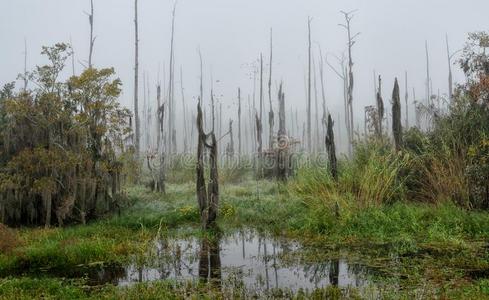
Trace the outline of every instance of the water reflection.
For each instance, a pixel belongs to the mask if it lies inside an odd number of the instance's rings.
[[[181,239],[164,239],[156,241],[153,249],[143,258],[139,257],[123,271],[113,272],[114,278],[101,280],[101,283],[109,282],[120,285],[130,285],[137,282],[143,282],[167,279],[198,282],[209,284],[217,288],[241,290],[246,293],[261,294],[278,289],[295,292],[301,289],[311,291],[315,289],[331,285],[343,288],[350,287],[360,287],[366,285],[368,269],[356,264],[349,264],[346,260],[340,259],[321,261],[307,259],[303,254],[300,243],[286,239],[274,238],[252,231],[242,231],[229,235],[215,234],[209,237]]]
[[[212,238],[205,237],[201,239],[200,247],[199,268],[199,276],[201,281],[205,283],[210,283],[217,287],[221,287],[221,269],[220,246],[220,238],[216,237]]]

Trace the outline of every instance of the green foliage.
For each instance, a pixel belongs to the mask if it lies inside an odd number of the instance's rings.
[[[0,221],[11,224],[44,224],[48,226],[55,223],[62,225],[64,220],[73,220],[83,222],[88,218],[101,214],[117,206],[121,184],[122,161],[118,157],[125,152],[124,140],[130,132],[128,125],[129,111],[120,107],[117,100],[120,94],[120,80],[113,78],[114,70],[89,68],[79,76],[74,76],[65,81],[59,80],[66,61],[73,54],[69,45],[57,44],[52,47],[43,47],[42,53],[48,57],[50,64],[38,67],[31,73],[24,75],[37,86],[34,90],[25,90],[15,93],[11,85],[4,88],[1,94],[1,130],[2,160],[0,164]]]

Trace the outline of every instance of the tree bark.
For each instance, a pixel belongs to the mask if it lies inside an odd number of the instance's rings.
[[[134,18],[135,26],[135,66],[134,89],[134,107],[135,129],[135,148],[136,160],[139,160],[140,150],[140,130],[139,107],[139,92],[138,88],[139,84],[139,53],[138,20],[138,0],[135,0],[135,20]]]
[[[328,154],[328,158],[331,175],[336,182],[338,179],[337,161],[336,154],[336,148],[335,144],[333,127],[334,125],[330,114],[328,114],[327,128],[327,132],[325,140],[326,147]]]
[[[396,151],[400,151],[402,147],[402,131],[401,116],[401,112],[400,95],[398,82],[396,77],[395,81],[392,98],[393,99],[392,108],[392,127],[394,139],[395,147]]]

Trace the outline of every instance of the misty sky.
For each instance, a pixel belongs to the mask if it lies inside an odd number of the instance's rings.
[[[199,61],[197,49],[201,49],[204,61],[205,93],[209,94],[211,73],[214,80],[215,92],[228,107],[236,103],[236,87],[241,87],[245,98],[253,92],[249,66],[262,53],[268,61],[270,27],[274,32],[274,91],[279,80],[284,80],[287,103],[305,109],[305,89],[304,76],[307,65],[307,17],[312,16],[312,35],[315,56],[320,43],[324,53],[342,54],[346,46],[345,31],[336,24],[343,22],[340,10],[358,9],[352,23],[353,31],[361,32],[353,53],[356,77],[355,96],[355,115],[363,117],[363,106],[374,103],[373,70],[383,76],[385,100],[390,98],[394,77],[398,75],[403,83],[405,70],[409,75],[409,90],[416,89],[418,98],[424,97],[425,67],[425,39],[429,44],[433,88],[435,92],[440,89],[442,94],[447,92],[447,66],[445,34],[449,36],[452,52],[461,48],[468,32],[489,29],[489,0],[454,1],[450,0],[224,0],[180,0],[177,7],[175,45],[176,71],[182,67],[186,98],[190,100],[198,94],[199,82]],[[28,46],[28,68],[45,62],[40,55],[40,46],[72,41],[77,60],[83,63],[87,60],[89,35],[88,19],[84,11],[89,11],[89,0],[0,0],[0,36],[2,43],[0,50],[0,85],[13,80],[23,69],[24,38]],[[95,0],[95,35],[94,64],[98,67],[113,66],[124,85],[121,102],[132,109],[134,49],[134,0]],[[153,97],[158,72],[163,78],[163,66],[168,69],[172,0],[139,0],[140,22],[140,71],[148,74]],[[342,104],[342,86],[336,75],[326,66],[326,83],[327,105],[333,111],[339,111]],[[463,75],[457,70],[455,80],[463,80]],[[76,62],[77,73],[84,68],[81,63]],[[180,97],[180,83],[178,79],[176,96]]]

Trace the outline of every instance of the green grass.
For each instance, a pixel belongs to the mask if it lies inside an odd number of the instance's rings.
[[[414,290],[435,273],[436,279],[429,279],[433,295],[461,295],[469,298],[486,297],[489,285],[484,279],[465,279],[463,272],[452,270],[489,270],[489,260],[484,247],[489,239],[489,213],[465,210],[449,202],[436,204],[418,203],[401,200],[391,204],[361,204],[353,195],[341,194],[322,170],[306,171],[296,179],[286,184],[263,180],[258,182],[248,179],[239,184],[226,184],[221,187],[219,226],[230,231],[243,227],[249,227],[295,238],[314,249],[322,249],[314,256],[329,255],[332,250],[342,249],[384,271],[388,278],[403,274],[403,284],[409,286],[403,294],[406,299],[415,294]],[[129,299],[141,295],[140,299],[155,299],[180,298],[184,295],[198,295],[216,298],[226,296],[221,293],[191,286],[177,287],[168,282],[139,284],[129,288],[119,288],[108,286],[94,290],[88,289],[82,281],[44,277],[45,270],[54,271],[97,263],[125,263],[135,257],[144,257],[152,240],[159,234],[180,236],[201,234],[193,183],[169,184],[167,195],[156,194],[138,186],[126,189],[132,205],[117,214],[87,224],[63,228],[41,229],[24,228],[15,230],[20,244],[10,253],[0,254],[0,275],[5,276],[25,273],[26,277],[9,277],[0,280],[0,298],[28,299],[43,294],[46,298],[61,299],[91,298],[96,299]],[[316,293],[330,293],[334,299],[344,298],[340,291],[330,288]],[[399,257],[401,269],[393,268],[388,262],[393,253]],[[394,293],[385,290],[386,298],[398,299]]]

